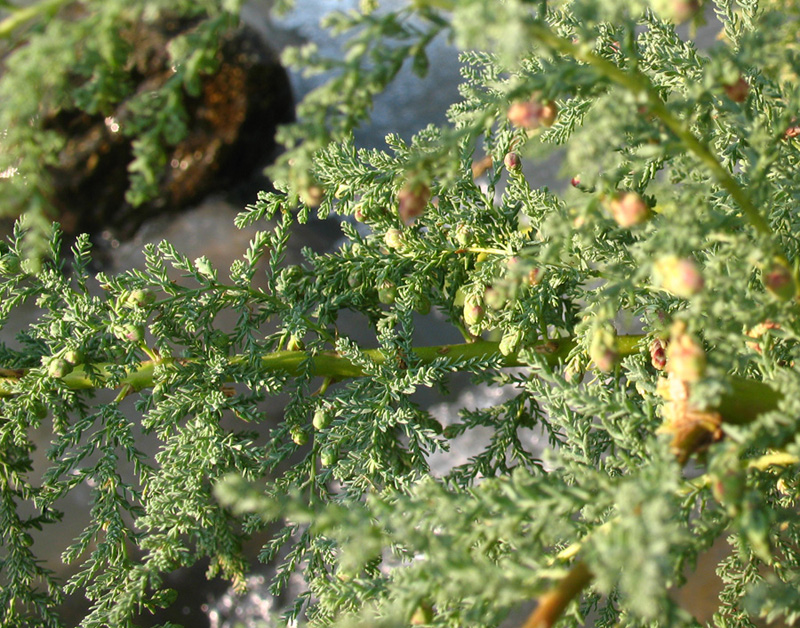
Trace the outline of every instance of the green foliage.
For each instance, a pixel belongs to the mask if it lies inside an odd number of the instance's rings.
[[[259,559],[277,566],[276,593],[299,571],[307,587],[289,606],[286,617],[314,626],[496,626],[528,599],[540,599],[530,625],[697,625],[670,593],[717,538],[730,538],[731,552],[717,567],[723,584],[714,625],[750,626],[760,618],[797,620],[800,528],[797,517],[800,404],[798,290],[800,168],[799,13],[793,3],[716,1],[725,36],[702,52],[670,22],[675,4],[586,0],[558,2],[417,1],[407,8],[334,14],[327,23],[350,38],[342,61],[319,59],[309,50],[294,51],[294,59],[335,75],[300,107],[301,123],[283,131],[291,149],[274,170],[277,188],[238,216],[237,225],[265,225],[229,270],[187,258],[168,242],[145,248],[146,267],[114,276],[91,276],[89,238],[78,238],[67,273],[56,230],[38,267],[25,256],[26,227],[19,223],[0,259],[0,320],[6,325],[25,304],[35,306],[35,321],[0,347],[0,622],[4,626],[59,626],[57,607],[65,592],[83,592],[92,604],[82,626],[133,626],[137,615],[172,602],[163,574],[209,559],[209,576],[220,574],[242,589],[249,569],[242,542],[256,533],[270,533]],[[39,106],[9,87],[24,76],[46,95],[46,107],[64,101],[101,111],[128,53],[107,29],[132,5],[109,2],[91,13],[98,35],[79,58],[79,89],[53,67],[33,63],[45,46],[78,37],[76,22],[62,17],[28,32],[0,88],[14,97],[2,108],[10,139],[5,152],[29,177],[25,195],[37,194],[37,173],[59,148],[33,123]],[[368,115],[372,100],[406,61],[424,73],[426,44],[446,32],[463,48],[463,84],[446,128],[427,127],[408,142],[390,134],[385,150],[359,150],[349,133]],[[506,394],[487,408],[462,408],[458,421],[444,426],[412,395],[422,388],[446,389],[455,370]],[[63,552],[75,575],[63,584],[36,557],[39,530],[56,531],[69,494],[90,493],[89,523]],[[329,252],[305,251],[301,265],[285,262],[294,227],[313,213],[341,219],[344,244]],[[509,151],[533,158],[553,146],[563,147],[566,177],[578,176],[566,190],[532,189],[523,170],[502,166]],[[180,128],[180,112],[142,102],[140,192],[145,191],[167,129]],[[479,429],[488,435],[467,462],[434,474],[428,461]],[[420,347],[415,334],[422,318],[436,315],[463,335],[462,344]],[[209,37],[177,44],[173,53],[186,60],[185,84],[202,71]],[[285,409],[266,440],[253,431],[278,395]],[[338,320],[341,314],[357,315],[370,337],[357,342]],[[48,451],[35,452],[34,432],[53,432]],[[492,164],[477,181],[472,166],[483,152]],[[543,454],[531,448],[531,433],[545,445]],[[238,320],[232,329],[218,322],[231,313]]]

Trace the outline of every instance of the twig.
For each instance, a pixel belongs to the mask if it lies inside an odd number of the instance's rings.
[[[560,582],[550,590],[539,598],[537,608],[530,614],[522,628],[551,628],[562,614],[570,602],[591,582],[592,575],[587,565],[583,561],[578,561]]]

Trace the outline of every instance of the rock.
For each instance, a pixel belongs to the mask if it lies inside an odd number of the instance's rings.
[[[90,115],[77,110],[61,110],[51,116],[46,124],[66,136],[66,145],[59,155],[59,165],[51,170],[53,185],[50,197],[59,212],[63,229],[68,236],[110,230],[116,238],[127,239],[148,218],[195,204],[211,192],[236,186],[272,160],[279,151],[273,137],[276,127],[294,120],[294,104],[289,78],[273,52],[253,28],[243,26],[226,35],[220,46],[217,72],[203,77],[197,97],[181,90],[187,117],[188,136],[167,149],[166,160],[154,199],[135,207],[124,198],[129,186],[128,167],[133,158],[131,137],[125,133],[126,122],[130,119],[129,98],[122,101],[111,115]],[[163,18],[155,24],[142,23],[120,33],[131,42],[132,53],[126,66],[128,78],[135,86],[131,97],[160,88],[172,75],[167,47],[174,38],[191,30],[197,23],[185,20]]]

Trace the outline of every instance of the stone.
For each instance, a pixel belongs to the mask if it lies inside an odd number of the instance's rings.
[[[59,165],[51,169],[53,183],[50,199],[60,214],[59,219],[67,236],[110,230],[115,238],[128,239],[145,220],[153,216],[173,212],[197,203],[209,194],[241,183],[272,160],[279,153],[274,137],[276,126],[294,121],[294,104],[289,77],[273,52],[253,28],[243,26],[227,34],[219,46],[217,71],[202,77],[197,96],[181,90],[187,117],[188,135],[167,150],[166,160],[154,199],[135,207],[124,198],[129,185],[128,166],[132,159],[132,137],[125,135],[125,127],[131,117],[129,102],[132,97],[161,87],[173,75],[167,50],[171,41],[195,27],[195,22],[163,17],[157,22],[137,25],[120,33],[131,41],[133,52],[126,67],[134,87],[130,97],[122,101],[110,115],[92,115],[76,110],[61,110],[50,115],[47,126],[65,136],[66,144],[59,156]]]

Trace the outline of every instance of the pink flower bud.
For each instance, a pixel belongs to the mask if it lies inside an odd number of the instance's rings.
[[[321,203],[324,195],[324,190],[318,185],[313,184],[300,191],[300,200],[309,207],[314,208],[318,207]]]
[[[787,301],[795,297],[796,293],[796,285],[795,280],[791,271],[782,261],[776,261],[763,273],[763,281],[766,288],[773,296],[782,301]]]
[[[651,363],[654,368],[659,371],[664,370],[666,363],[666,341],[655,337],[651,343],[649,349],[651,359]]]
[[[657,260],[654,265],[654,273],[662,288],[680,297],[688,298],[700,292],[704,286],[704,280],[701,272],[694,260],[687,258],[679,258],[673,255],[668,255]]]
[[[487,306],[494,310],[499,310],[505,307],[505,306],[509,301],[509,297],[505,290],[501,288],[490,287],[485,291],[484,300]]]
[[[463,312],[464,322],[471,327],[479,324],[483,320],[484,316],[483,300],[476,296],[469,296],[465,299]]]
[[[518,172],[521,168],[521,162],[520,158],[518,154],[514,152],[510,152],[505,155],[504,160],[504,164],[506,168],[509,172],[514,173]]]
[[[623,192],[616,195],[609,201],[608,206],[609,211],[618,225],[624,228],[629,228],[647,221],[651,215],[650,209],[642,197],[638,194],[634,192]]]
[[[531,130],[539,128],[541,126],[549,127],[553,125],[557,117],[558,111],[557,105],[554,102],[542,103],[534,97],[526,101],[517,101],[511,104],[507,112],[507,117],[513,126],[520,128]]]
[[[678,335],[672,337],[666,351],[667,362],[666,370],[678,379],[685,382],[695,382],[701,379],[705,372],[706,366],[706,354],[701,345],[688,333],[682,332]]]
[[[695,16],[699,11],[701,6],[700,0],[656,0],[654,3],[654,10],[665,19],[668,19],[677,24],[680,24],[689,20]]]
[[[740,77],[735,83],[724,85],[724,89],[728,97],[733,101],[739,103],[744,102],[749,94],[750,86],[744,78]]]
[[[425,184],[421,183],[414,184],[408,183],[402,188],[398,194],[398,212],[401,219],[407,225],[414,219],[424,213],[425,209],[430,198],[430,190]]]
[[[760,323],[746,332],[746,335],[757,340],[766,334],[769,330],[776,329],[780,329],[780,325],[772,321],[767,320],[767,321]],[[758,353],[763,352],[758,342],[747,342],[746,346],[750,349]]]
[[[592,337],[589,349],[589,357],[598,369],[603,372],[610,372],[614,369],[619,357],[616,347],[616,339],[614,334],[610,331],[606,329],[597,329]]]
[[[529,285],[534,286],[538,285],[540,282],[543,274],[541,268],[535,267],[529,271],[527,276],[522,280]]]

